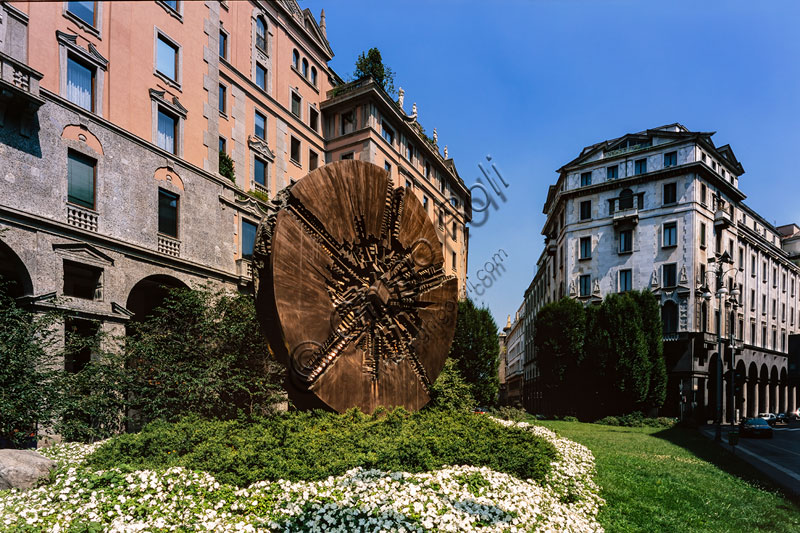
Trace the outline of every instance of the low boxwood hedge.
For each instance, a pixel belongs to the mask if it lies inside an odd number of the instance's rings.
[[[557,452],[550,443],[524,430],[503,427],[484,415],[431,409],[412,414],[400,408],[390,412],[381,410],[368,417],[355,409],[341,415],[318,411],[284,413],[255,421],[219,421],[188,417],[173,423],[158,421],[148,424],[140,433],[120,435],[101,446],[87,461],[96,468],[157,469],[179,466],[210,473],[222,481],[243,487],[260,480],[319,480],[359,466],[390,471],[421,472],[447,465],[485,466],[526,479],[543,481]]]

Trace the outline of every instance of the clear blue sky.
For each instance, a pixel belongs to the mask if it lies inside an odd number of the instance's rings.
[[[478,166],[489,153],[509,183],[508,198],[483,226],[471,230],[469,277],[474,283],[477,270],[500,248],[506,251],[505,272],[483,296],[472,298],[490,308],[499,326],[520,306],[542,248],[543,205],[548,187],[557,178],[555,170],[576,156],[582,147],[609,138],[677,121],[694,131],[718,131],[713,138],[718,147],[729,142],[747,172],[739,182],[750,206],[774,224],[800,223],[800,186],[797,168],[800,131],[800,2],[633,1],[447,1],[299,0],[318,17],[321,7],[326,10],[328,36],[336,56],[330,65],[347,80],[359,52],[378,46],[386,63],[396,72],[395,85],[404,87],[406,108],[417,101],[420,121],[429,133],[437,127],[440,145],[446,145],[468,187],[481,175]]]

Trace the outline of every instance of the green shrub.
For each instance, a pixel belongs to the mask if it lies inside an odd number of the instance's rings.
[[[516,422],[524,421],[531,416],[523,409],[515,407],[504,406],[499,408],[490,408],[489,413],[495,417]]]
[[[123,467],[160,469],[177,466],[209,472],[222,481],[243,487],[259,480],[317,480],[342,473],[357,466],[393,471],[421,472],[447,465],[485,466],[525,479],[544,480],[557,453],[551,444],[522,429],[506,428],[485,417],[469,413],[431,409],[412,414],[400,408],[390,412],[378,409],[371,417],[353,409],[341,415],[317,411],[283,413],[248,423],[241,421],[218,421],[187,417],[174,424],[158,421],[147,425],[140,433],[117,436],[102,446],[88,461],[97,468]]]
[[[470,411],[475,408],[476,402],[472,394],[470,385],[463,378],[457,366],[456,360],[452,358],[448,358],[445,363],[444,368],[437,378],[432,387],[432,398],[430,404],[431,408],[439,408],[447,410]]]
[[[596,421],[595,420],[595,424],[598,424],[612,426],[620,426],[620,421],[618,417],[612,416],[607,416]]]
[[[235,182],[235,177],[234,162],[232,158],[224,151],[219,151],[219,174]]]
[[[578,422],[579,420],[575,416],[567,415],[563,417],[562,420],[566,422]]]
[[[174,289],[148,319],[138,324],[126,343],[126,364],[129,386],[129,407],[138,411],[144,422],[162,418],[173,420],[191,413],[212,418],[233,419],[239,416],[258,416],[269,412],[282,398],[282,367],[269,357],[270,351],[257,320],[252,296],[243,294],[232,295],[201,290]]]

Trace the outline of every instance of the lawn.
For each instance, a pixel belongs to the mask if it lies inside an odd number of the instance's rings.
[[[596,480],[601,487],[601,496],[607,501],[599,515],[599,522],[610,532],[654,531],[787,532],[800,532],[800,507],[778,492],[777,488],[752,467],[718,447],[694,430],[682,428],[627,428],[568,422],[547,421],[542,423],[562,436],[586,445],[595,455],[597,472]]]

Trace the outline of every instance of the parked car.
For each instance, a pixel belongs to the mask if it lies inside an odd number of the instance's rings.
[[[771,427],[775,424],[777,418],[775,414],[771,413],[760,413],[758,417],[759,418],[764,419]]]
[[[762,417],[760,418],[749,418],[745,419],[741,422],[739,427],[740,431],[740,436],[744,437],[747,436],[773,438],[773,430],[770,424]]]
[[[800,409],[796,409],[793,411],[789,411],[787,414],[789,420],[800,420]]]
[[[776,424],[788,424],[790,420],[789,416],[785,413],[778,413],[776,417]]]

